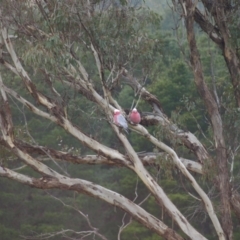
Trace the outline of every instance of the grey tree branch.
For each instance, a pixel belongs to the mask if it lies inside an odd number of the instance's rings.
[[[127,199],[123,196],[119,194],[104,188],[98,185],[85,180],[77,179],[71,179],[67,177],[60,177],[62,178],[54,177],[44,177],[39,179],[27,177],[27,176],[13,171],[9,169],[0,166],[0,174],[2,177],[6,177],[30,186],[32,187],[44,189],[51,189],[55,188],[76,191],[79,193],[87,194],[91,196],[105,201],[112,205],[120,208],[127,212],[132,216],[138,221],[162,236],[166,239],[173,240],[183,240],[183,238],[176,233],[176,232],[169,228],[162,222],[146,212],[146,211],[136,204]]]
[[[157,123],[161,125],[166,129],[170,131],[169,132],[173,138],[177,138],[189,149],[195,154],[200,162],[203,163],[208,160],[210,156],[208,152],[202,144],[196,137],[195,135],[188,131],[185,131],[181,129],[175,124],[170,121],[165,115],[162,110],[161,104],[157,98],[146,90],[145,88],[141,86],[137,79],[132,76],[126,71],[125,71],[124,75],[124,79],[126,83],[141,94],[141,97],[151,104],[153,107],[156,113],[154,114],[147,114],[147,116],[143,116],[143,121],[142,119],[143,125],[145,120],[148,122]]]
[[[88,137],[84,134],[66,118],[62,108],[58,104],[42,94],[38,91],[18,59],[11,43],[7,35],[6,29],[2,29],[1,31],[6,46],[15,65],[18,74],[22,79],[26,87],[33,97],[49,111],[55,118],[49,119],[62,127],[68,132],[90,148],[108,158],[113,159],[123,160],[126,158],[117,151],[106,146]],[[135,171],[151,192],[159,204],[165,207],[169,214],[185,233],[192,239],[206,239],[198,232],[197,232],[169,199],[162,189],[156,182],[144,167],[138,156],[127,139],[111,121],[110,123],[113,129],[125,148],[132,166],[128,167]],[[70,64],[68,69],[65,70],[83,89],[91,95],[91,97],[105,113],[108,119],[112,119],[112,108],[107,101],[98,94],[89,80],[88,74],[79,61],[78,70],[82,76],[81,78],[72,64]],[[54,178],[54,182],[66,183],[64,182],[65,177],[54,171],[38,161],[37,161],[28,154],[20,150],[14,143],[13,138],[8,136],[8,132],[5,129],[2,123],[2,130],[6,143],[12,148],[14,153],[21,158],[24,162],[43,175],[47,176],[47,180],[44,180],[45,183],[50,178]],[[176,165],[188,178],[192,182],[194,187],[198,192],[205,202],[209,200],[196,183],[179,159],[177,155],[165,147],[174,161]],[[212,209],[211,203],[208,202],[209,206],[207,210],[211,218],[215,214],[208,211]],[[147,92],[143,87],[142,90],[141,96],[148,96]],[[155,98],[154,103],[160,109],[159,101]],[[159,142],[154,140],[154,144],[159,147]],[[148,138],[152,139],[153,137],[148,134]],[[2,118],[5,121],[4,115]],[[73,181],[73,178],[68,181]]]

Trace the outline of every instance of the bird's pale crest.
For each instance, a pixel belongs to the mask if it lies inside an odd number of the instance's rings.
[[[121,112],[119,111],[121,110],[115,109],[114,110],[114,114]]]

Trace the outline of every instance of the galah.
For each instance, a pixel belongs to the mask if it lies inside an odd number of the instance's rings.
[[[128,134],[128,126],[127,122],[125,118],[121,113],[120,110],[116,109],[114,110],[114,114],[113,118],[114,122],[117,126],[122,127]]]
[[[129,117],[130,121],[134,124],[139,124],[141,120],[141,117],[139,113],[136,108],[133,108],[133,109],[130,113]]]

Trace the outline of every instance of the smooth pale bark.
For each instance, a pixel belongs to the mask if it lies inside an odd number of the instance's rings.
[[[111,149],[103,145],[84,134],[76,127],[78,126],[73,126],[66,118],[62,117],[62,119],[66,121],[62,123],[59,122],[58,118],[37,108],[32,104],[28,101],[12,90],[3,85],[2,87],[6,92],[10,94],[20,102],[26,106],[29,110],[38,115],[42,117],[50,120],[62,126],[63,127],[70,133],[74,136],[92,149],[99,153],[102,152],[104,156],[108,157],[113,160],[115,159],[117,163],[120,162],[123,164],[125,164],[129,165],[130,164],[126,162],[125,157],[124,155],[113,149]]]
[[[204,203],[205,207],[206,210],[210,218],[219,237],[219,239],[224,239],[224,234],[221,225],[215,212],[212,203],[207,195],[198,184],[195,179],[189,172],[184,165],[180,160],[174,150],[172,149],[162,142],[158,141],[155,137],[151,136],[148,132],[143,126],[139,125],[138,125],[133,128],[137,131],[155,145],[166,152],[170,155],[173,161],[178,168],[183,174],[183,175],[187,177],[195,190],[199,195]]]
[[[100,154],[113,159],[121,159],[122,155],[118,152],[105,146],[90,138],[85,135],[76,127],[72,125],[70,121],[66,118],[63,110],[59,108],[56,104],[42,94],[38,92],[35,86],[23,68],[20,62],[17,57],[10,40],[7,36],[7,31],[3,28],[2,33],[5,43],[15,65],[17,71],[19,75],[23,80],[27,88],[34,98],[40,103],[49,109],[50,112],[56,117],[57,121],[53,121],[63,127],[64,129],[90,148],[96,151]],[[181,228],[190,238],[195,239],[205,239],[202,235],[197,232],[169,199],[166,195],[161,188],[149,174],[143,166],[137,155],[127,140],[128,147],[125,145],[127,152],[132,152],[129,156],[132,164],[136,164],[132,168],[139,176],[154,195],[159,203],[163,205],[172,217],[178,224]],[[108,112],[107,116],[110,120],[112,117],[111,109],[109,106],[108,102],[99,95],[94,89],[91,83],[85,80],[89,78],[81,65],[79,65],[79,70],[82,74],[85,81],[78,77],[77,80],[83,88],[87,89],[91,94],[91,96],[104,111]],[[22,151],[18,149],[14,152],[22,157]],[[33,163],[33,159],[30,159],[27,163],[35,169],[35,167],[31,165]],[[76,76],[73,66],[70,66],[70,71],[72,71],[75,78]],[[112,125],[116,132],[118,130],[115,125]],[[9,146],[12,141],[8,140]],[[132,154],[134,156],[132,159]]]
[[[146,121],[146,125],[150,123],[149,122],[154,124],[158,123],[159,124],[169,131],[171,137],[179,139],[183,144],[195,154],[200,162],[203,163],[209,159],[210,158],[209,154],[205,148],[199,140],[197,139],[195,135],[188,131],[185,131],[181,129],[175,124],[170,121],[163,112],[163,110],[161,104],[157,98],[143,87],[136,78],[129,74],[127,70],[125,70],[123,75],[124,77],[125,83],[132,87],[133,88],[135,92],[137,92],[139,96],[151,104],[155,111],[155,115],[151,114],[152,115],[143,116],[143,124],[144,126],[144,121]]]
[[[123,164],[122,161],[110,160],[112,159],[99,155],[91,155],[79,156],[68,152],[60,151],[50,148],[41,146],[37,146],[21,141],[15,140],[15,145],[20,149],[31,155],[32,154],[37,154],[40,161],[49,161],[52,157],[54,160],[71,162],[77,164],[81,164],[96,165],[103,164],[112,166],[123,167],[129,166],[131,169],[131,163],[126,155],[126,159]],[[169,155],[165,153],[160,153],[156,154],[156,153],[147,152],[143,153],[138,154],[138,155],[144,166],[151,166],[153,165],[161,167],[158,162],[157,158],[165,158],[167,162]],[[203,170],[201,164],[189,159],[180,158],[185,167],[191,171],[196,173],[203,174]],[[5,142],[1,136],[0,138],[0,145],[10,149],[8,145]]]
[[[71,122],[62,115],[60,114],[64,111],[60,111],[58,117],[56,113],[55,112],[55,116],[52,115],[41,110],[37,108],[32,104],[28,101],[12,90],[3,85],[4,90],[10,94],[23,104],[31,111],[36,114],[40,116],[48,119],[60,125],[67,131],[82,142],[83,143],[88,146],[92,149],[99,153],[101,153],[105,156],[108,157],[113,160],[116,159],[116,161],[122,161],[123,164],[125,159],[125,158],[122,154],[115,150],[105,146],[105,145],[101,144],[93,139],[82,133],[77,127],[72,125]],[[41,94],[37,92],[33,84],[31,83],[32,87],[35,92],[34,93],[32,92],[34,96],[40,96],[40,98],[45,100],[41,101],[47,107],[50,111],[52,106],[50,101],[48,105],[48,99]],[[28,85],[32,81],[29,78],[28,82],[24,83]],[[23,69],[18,69],[17,72],[23,72]],[[29,85],[28,89],[32,88]],[[12,51],[14,51],[12,47],[11,46]],[[15,55],[15,51],[13,55],[14,57]]]
[[[166,210],[172,218],[179,226],[185,234],[186,234],[192,239],[206,239],[206,238],[196,231],[196,229],[192,227],[185,217],[185,216],[181,214],[179,210],[176,207],[169,199],[162,189],[152,177],[143,165],[136,153],[127,139],[126,136],[121,133],[116,126],[112,124],[112,126],[121,141],[122,142],[133,165],[133,169],[137,174],[139,177],[145,184],[152,193],[155,198],[160,205],[165,207]]]
[[[79,193],[83,193],[102,200],[112,205],[120,208],[131,215],[134,219],[141,223],[146,227],[155,232],[166,239],[171,240],[183,240],[183,238],[174,231],[168,227],[161,221],[152,215],[148,213],[138,205],[126,198],[124,196],[93,183],[85,180],[68,178],[64,176],[52,177],[44,177],[40,179],[31,178],[25,175],[21,174],[0,166],[0,175],[8,178],[36,188],[46,189],[50,189],[55,188],[76,191]]]
[[[57,122],[57,118],[45,112],[44,112],[37,108],[32,104],[30,102],[23,98],[18,94],[11,89],[10,89],[5,86],[3,86],[4,90],[10,94],[32,111],[34,113],[40,116],[48,119],[52,121]],[[95,95],[95,100],[98,101],[103,102],[104,107],[106,104],[105,100],[102,99],[100,95],[99,95],[95,92],[94,97]],[[196,165],[198,164],[192,162],[191,164],[190,161],[188,164],[190,165],[194,165],[198,166],[194,168],[196,168],[198,172],[201,172],[200,167],[200,165]],[[152,118],[157,121],[160,121],[158,116],[152,116],[154,115],[145,117],[150,119]],[[15,73],[17,74],[17,70],[9,64],[8,65],[7,67]],[[194,142],[198,143],[197,139],[196,139],[193,134],[192,139],[192,145],[194,145]],[[79,63],[81,71],[83,71],[84,74],[87,74],[80,63]],[[84,87],[87,88],[87,84],[85,82],[81,82],[82,84],[84,83]],[[184,137],[184,138],[188,138],[184,135],[187,133],[182,132],[184,133],[179,133],[185,136]],[[73,85],[67,82],[66,83],[71,86]],[[113,110],[114,108],[110,106],[110,110],[111,108]]]
[[[4,102],[3,111],[0,112],[0,127],[4,140],[14,154],[24,161],[27,165],[31,167],[36,171],[44,176],[40,181],[36,181],[30,179],[25,176],[21,176],[15,172],[2,168],[0,172],[3,176],[14,179],[19,179],[20,182],[35,186],[41,188],[60,188],[78,191],[101,199],[120,208],[129,213],[138,221],[147,227],[153,229],[160,235],[168,239],[182,239],[182,238],[160,221],[154,217],[150,215],[137,205],[131,204],[132,202],[118,194],[115,193],[102,187],[86,181],[78,179],[74,179],[68,178],[58,173],[50,168],[44,164],[38,161],[31,156],[27,153],[18,148],[14,143],[13,136],[9,134],[11,131],[12,123],[7,121],[11,115],[9,109],[6,95],[3,89],[1,92]]]
[[[200,141],[190,132],[181,130],[174,124],[169,121],[165,115],[157,113],[156,114],[148,113],[147,116],[143,116],[143,121],[146,120],[147,124],[160,124],[170,130],[172,137],[180,139],[187,148],[194,152],[198,159],[202,163],[210,159],[210,157],[208,153]],[[68,81],[64,81],[64,83],[76,89],[90,100],[96,102],[100,103],[103,108],[106,107],[107,102],[97,93],[95,92],[92,94],[93,89],[91,84],[88,84],[84,81],[78,78],[78,84],[74,82]],[[135,79],[134,84],[139,87],[139,91],[147,91],[139,85]],[[149,102],[152,97],[148,97],[150,93],[146,92],[143,96],[147,95]],[[109,104],[109,108],[113,111],[114,107]],[[83,67],[79,61],[80,66],[79,68],[81,71]],[[72,68],[71,69],[76,75],[76,71]],[[87,73],[84,69],[82,75]],[[87,80],[87,75],[83,78]],[[68,71],[69,75],[71,73]],[[71,75],[74,76],[74,74]]]
[[[22,66],[16,55],[10,40],[7,38],[6,30],[2,30],[2,34],[6,46],[14,62],[17,73],[23,80],[28,90],[37,101],[48,109],[50,113],[54,116],[54,119],[48,119],[61,126],[68,132],[74,136],[83,143],[103,156],[113,159],[121,159],[122,155],[118,152],[103,145],[88,137],[84,134],[66,118],[64,110],[57,103],[46,97],[44,95],[37,91],[36,87],[31,81],[31,80]],[[112,124],[113,128],[125,147],[126,150],[131,163],[131,169],[135,171],[153,194],[158,202],[163,206],[164,206],[174,221],[176,221],[182,230],[192,239],[206,239],[194,229],[186,219],[178,210],[169,199],[158,184],[154,180],[143,166],[143,165],[139,158],[125,137],[118,130],[115,125]],[[101,97],[95,90],[92,84],[90,83],[89,78],[84,68],[79,61],[79,67],[78,71],[82,73],[82,78],[76,74],[77,72],[74,67],[70,65],[69,69],[65,69],[66,73],[74,79],[90,96],[97,104],[100,107],[104,110],[111,124],[112,112],[113,108],[104,98]],[[38,169],[34,165],[38,164],[29,156],[27,164],[31,166],[36,170]],[[13,149],[16,155],[23,157],[23,152],[15,147]],[[48,168],[44,169],[40,169],[41,171],[46,170],[48,175],[50,173]],[[7,139],[8,145],[13,144],[13,142]],[[41,167],[44,167],[39,163]]]
[[[133,171],[135,171],[140,178],[145,184],[152,193],[161,206],[164,206],[173,220],[175,220],[184,233],[188,235],[190,238],[197,239],[205,239],[201,234],[194,229],[183,215],[179,211],[176,207],[169,199],[160,186],[156,182],[144,167],[142,163],[136,153],[127,139],[119,130],[115,125],[111,123],[113,129],[120,140],[124,146],[128,156],[130,160],[133,165]],[[105,112],[109,119],[112,117],[112,113],[106,100],[101,97],[93,88],[92,85],[88,85],[88,89],[91,89],[92,95],[99,104],[99,105]],[[85,87],[83,81],[80,80],[79,83]],[[84,76],[84,79],[87,79],[87,76]],[[97,65],[100,63],[97,61]],[[81,73],[84,75],[84,72]]]
[[[119,132],[118,128],[113,124],[111,123],[112,127],[124,146],[129,158],[133,165],[133,169],[148,188],[152,193],[161,206],[164,206],[169,214],[172,218],[177,223],[184,233],[188,235],[191,239],[205,239],[200,233],[195,230],[187,220],[179,211],[176,207],[170,200],[159,185],[156,182],[144,167],[142,163],[136,153],[127,139],[123,134]],[[99,106],[104,110],[109,119],[111,118],[112,114],[111,110],[107,101],[100,96],[93,88],[90,83],[87,88],[92,92],[92,96],[94,97],[96,102],[98,102]],[[85,82],[78,78],[79,83],[82,87],[86,87]],[[84,76],[85,72],[82,70],[83,78],[86,80],[88,76]],[[98,60],[96,64],[99,64]]]

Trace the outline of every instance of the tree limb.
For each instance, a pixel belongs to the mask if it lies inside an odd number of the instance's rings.
[[[98,185],[85,180],[77,179],[71,179],[67,177],[44,177],[39,179],[33,178],[28,177],[24,175],[0,166],[0,176],[8,178],[36,188],[45,189],[51,189],[55,188],[76,191],[79,193],[83,193],[88,195],[102,200],[107,202],[112,205],[120,208],[127,212],[136,220],[141,223],[145,226],[153,230],[158,234],[166,239],[173,240],[183,240],[183,238],[174,231],[166,226],[163,222],[153,216],[149,214],[143,209],[139,206],[123,196],[115,192],[109,190]]]

